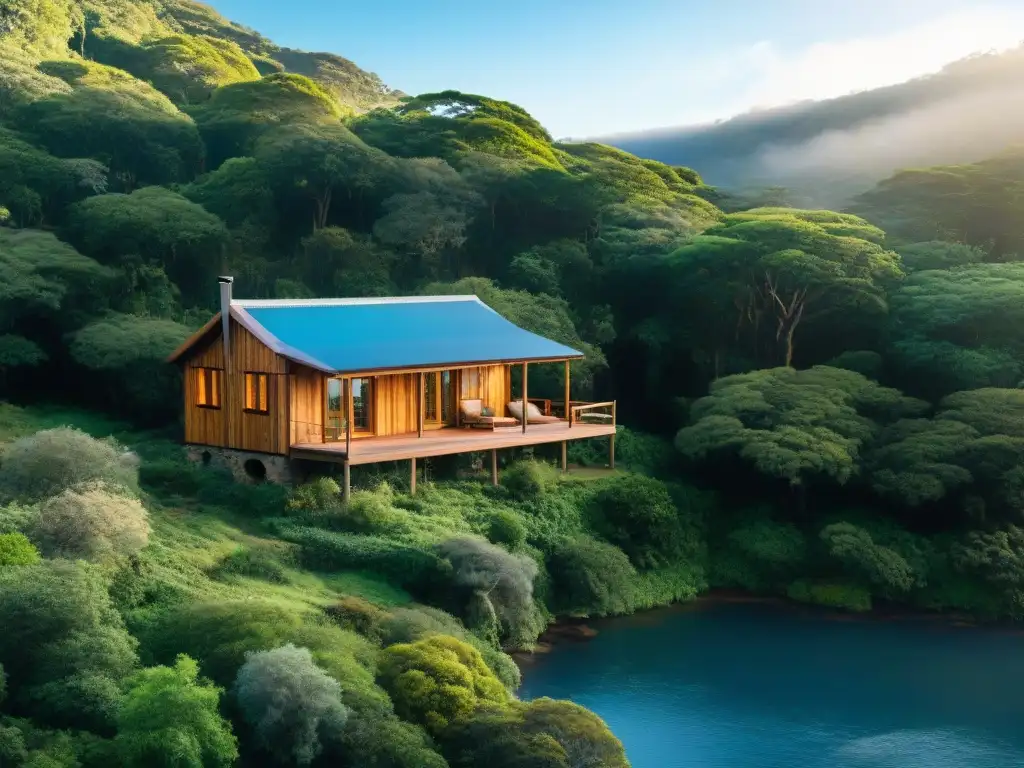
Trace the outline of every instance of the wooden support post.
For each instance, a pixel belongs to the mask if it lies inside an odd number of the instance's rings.
[[[413,456],[411,459],[410,491],[411,495],[416,495],[417,470],[417,459]]]
[[[351,492],[350,462],[346,459],[343,464],[344,485],[343,486],[343,499],[346,505],[350,502]]]
[[[561,470],[563,473],[567,473],[567,441],[561,441]]]
[[[527,395],[528,389],[527,385],[528,377],[528,363],[524,362],[522,365],[522,432],[525,434],[527,430],[528,414],[527,408],[528,404]]]
[[[418,373],[418,379],[417,421],[418,429],[418,437],[422,438],[424,430],[424,413],[425,409],[424,404],[425,395],[424,392],[424,383],[425,379],[423,371]],[[415,492],[415,487],[413,484],[413,492]],[[415,466],[415,458],[413,461]]]
[[[353,412],[352,384],[350,378],[343,379],[343,396],[345,399],[345,410],[346,416],[345,423],[345,450],[346,460],[350,457],[351,453],[352,422]],[[346,462],[346,478],[348,471]]]
[[[491,453],[491,477],[492,485],[497,486],[498,484],[498,469],[497,450],[492,448]]]
[[[615,434],[610,435],[610,442],[609,465],[610,469],[615,469]],[[612,401],[612,424],[614,430],[616,427],[616,401]]]
[[[565,417],[569,422],[570,428],[572,422],[570,391],[570,361],[566,360],[564,364],[564,391]]]

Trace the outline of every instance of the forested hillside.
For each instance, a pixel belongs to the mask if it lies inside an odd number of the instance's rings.
[[[594,143],[559,143],[520,105],[454,91],[406,97],[339,57],[286,50],[185,0],[0,0],[0,730],[0,766],[340,765],[394,767],[625,766],[622,746],[598,717],[568,702],[516,700],[520,672],[505,652],[533,649],[549,621],[629,613],[724,587],[858,612],[879,603],[1011,620],[1024,618],[1024,327],[1021,152],[993,150],[971,164],[901,171],[857,199],[848,211],[752,206],[705,183],[697,172]],[[587,352],[573,373],[574,397],[619,401],[618,472],[602,468],[607,446],[578,444],[569,458],[582,471],[559,477],[543,450],[510,458],[497,489],[480,482],[472,461],[430,461],[418,495],[387,467],[357,468],[347,506],[330,476],[294,488],[240,484],[185,461],[180,446],[181,381],[164,357],[216,310],[218,274],[233,274],[240,298],[472,293],[518,324]],[[560,395],[560,377],[537,371],[530,393]]]
[[[606,138],[609,143],[640,156],[694,167],[711,183],[759,200],[778,200],[779,193],[763,188],[786,187],[791,204],[830,207],[846,205],[851,198],[898,169],[909,166],[979,161],[1006,144],[1024,139],[1024,111],[1020,108],[1024,78],[1024,48],[1003,53],[979,55],[950,64],[936,74],[895,85],[826,100],[802,102],[791,106],[753,111],[710,125],[662,129]]]

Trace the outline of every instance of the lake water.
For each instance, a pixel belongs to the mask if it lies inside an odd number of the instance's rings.
[[[800,610],[753,604],[713,604],[706,607],[680,607],[596,624],[599,635],[588,642],[559,642],[549,654],[533,656],[524,666],[523,699],[545,696],[570,699],[600,714],[622,741],[635,768],[1024,768],[1024,634],[1008,630],[961,628],[938,622],[843,619]]]

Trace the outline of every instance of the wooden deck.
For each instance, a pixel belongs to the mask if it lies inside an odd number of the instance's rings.
[[[570,429],[567,423],[528,425],[525,435],[520,427],[498,429],[494,431],[464,428],[449,428],[424,432],[421,438],[415,434],[381,437],[367,437],[352,440],[348,464],[357,465],[510,448],[614,435],[615,427],[610,424],[575,423]],[[345,442],[299,443],[291,445],[291,458],[345,462]]]

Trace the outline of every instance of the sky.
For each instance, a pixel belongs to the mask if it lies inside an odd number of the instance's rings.
[[[524,107],[558,138],[582,138],[715,121],[752,109],[834,96],[898,82],[935,71],[952,61],[978,51],[1001,50],[1024,42],[1024,0],[507,0],[206,0],[221,13],[284,46],[339,54],[381,77],[389,85],[410,94],[453,89],[511,101]]]

